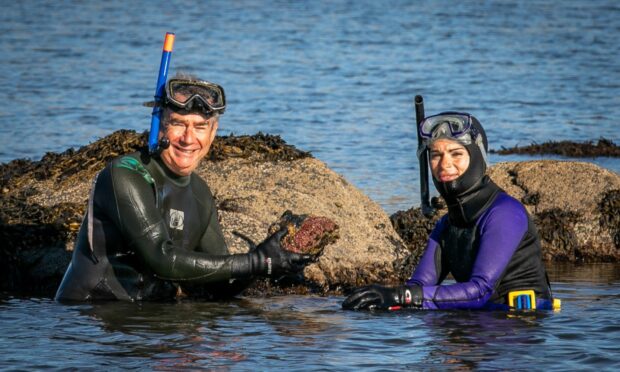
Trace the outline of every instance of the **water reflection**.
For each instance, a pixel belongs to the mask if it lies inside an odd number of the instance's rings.
[[[533,345],[546,343],[542,326],[549,313],[540,311],[512,313],[500,312],[476,312],[459,311],[457,312],[436,312],[424,314],[422,318],[425,327],[433,332],[433,336],[429,341],[430,352],[421,362],[435,365],[444,364],[457,369],[477,369],[490,363],[495,364],[503,352],[512,345],[522,348],[526,345]]]
[[[103,346],[98,353],[111,357],[128,356],[156,360],[156,369],[194,368],[217,365],[228,365],[272,355],[277,356],[286,348],[317,348],[324,345],[330,331],[337,327],[341,317],[332,311],[326,312],[320,308],[325,306],[324,301],[314,303],[319,307],[312,311],[308,311],[309,299],[296,296],[275,299],[243,299],[226,302],[204,302],[186,301],[174,303],[98,303],[77,308],[80,315],[96,321],[107,336],[95,338],[91,341]],[[302,310],[295,305],[299,302],[303,303]]]
[[[553,282],[573,282],[582,283],[586,282],[591,283],[611,283],[620,281],[620,265],[613,263],[578,264],[557,262],[547,263],[546,266],[549,278]]]

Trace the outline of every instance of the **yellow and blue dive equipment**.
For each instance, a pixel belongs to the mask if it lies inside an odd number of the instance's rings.
[[[511,309],[522,310],[535,310],[537,307],[537,301],[535,293],[533,290],[518,290],[516,291],[512,291],[508,293],[508,304]],[[548,306],[551,305],[550,308],[556,311],[559,311],[561,308],[561,300],[556,298],[549,302],[551,302],[550,304],[546,304],[545,308],[549,308]]]

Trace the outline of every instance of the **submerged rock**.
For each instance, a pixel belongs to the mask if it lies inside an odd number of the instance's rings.
[[[620,157],[620,147],[610,140],[602,138],[595,144],[591,141],[581,143],[570,141],[552,141],[539,144],[535,143],[528,146],[521,147],[517,146],[510,148],[503,148],[500,150],[491,150],[490,152],[502,155],[515,154],[535,155],[542,154],[551,154],[569,157]]]

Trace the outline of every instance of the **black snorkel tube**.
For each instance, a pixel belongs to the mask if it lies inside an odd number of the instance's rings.
[[[154,155],[159,153],[170,145],[166,137],[164,137],[161,141],[158,140],[161,115],[163,111],[162,101],[164,94],[164,90],[167,79],[169,64],[174,42],[175,34],[168,32],[165,37],[157,82],[154,96],[155,102],[152,113],[148,147],[149,147],[149,154]]]
[[[425,217],[430,217],[435,214],[435,210],[431,205],[430,201],[429,184],[428,153],[428,149],[420,150],[423,145],[421,136],[419,131],[419,127],[425,116],[423,97],[420,95],[415,95],[414,103],[416,118],[416,130],[418,142],[420,177],[421,210]]]

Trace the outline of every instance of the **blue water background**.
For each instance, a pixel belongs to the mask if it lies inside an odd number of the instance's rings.
[[[37,160],[47,152],[79,147],[119,129],[146,130],[150,121],[150,109],[140,106],[153,96],[164,33],[171,30],[177,37],[170,70],[191,72],[225,86],[229,105],[220,123],[220,134],[253,134],[259,131],[280,135],[289,143],[311,152],[378,202],[389,213],[419,204],[413,96],[423,94],[428,115],[449,109],[473,112],[486,128],[492,149],[552,140],[595,141],[602,136],[620,144],[618,121],[620,110],[620,3],[611,0],[525,1],[196,1],[27,1],[1,3],[0,32],[0,163],[26,157]],[[445,312],[378,314],[341,312],[339,297],[286,297],[217,304],[125,304],[62,306],[43,298],[15,297],[4,293],[0,298],[0,368],[34,369],[57,368],[110,368],[164,369],[195,368],[262,370],[278,367],[298,369],[504,369],[614,370],[619,368],[619,268],[616,263],[603,270],[574,267],[560,272],[554,264],[551,281],[564,302],[563,312],[514,317],[499,313]],[[613,158],[580,159],[620,172],[620,162]],[[491,162],[532,159],[518,156],[491,156]]]
[[[389,214],[420,203],[413,104],[415,94],[424,95],[428,115],[446,110],[464,110],[475,114],[486,127],[492,149],[555,140],[595,141],[604,136],[619,144],[620,90],[620,6],[617,1],[437,1],[314,1],[310,2],[266,1],[197,2],[193,1],[27,1],[7,3],[0,15],[0,163],[23,157],[38,159],[46,152],[82,146],[121,128],[145,131],[150,124],[150,109],[140,106],[153,96],[165,31],[177,33],[170,72],[187,71],[225,86],[229,105],[221,123],[220,134],[253,134],[259,131],[281,135],[288,143],[310,151],[382,205]],[[620,172],[618,159],[585,159]],[[491,156],[493,162],[528,158]]]

